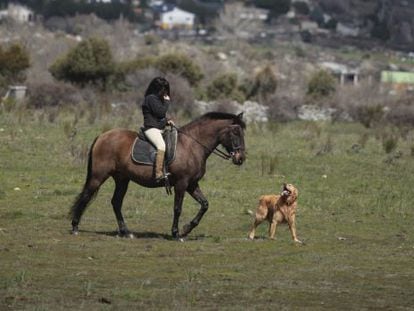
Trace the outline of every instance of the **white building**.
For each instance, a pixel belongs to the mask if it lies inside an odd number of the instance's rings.
[[[341,85],[343,85],[347,83],[351,83],[354,85],[358,85],[359,81],[359,70],[357,69],[352,69],[345,65],[337,63],[331,62],[323,62],[319,64],[322,68],[328,71],[332,74],[337,78]]]
[[[88,3],[110,3],[113,1],[111,0],[88,0]]]
[[[10,99],[18,102],[23,100],[25,98],[27,90],[27,87],[25,86],[9,86],[9,88],[6,94],[2,99],[2,101]]]
[[[34,20],[34,12],[30,9],[27,7],[20,4],[14,3],[9,3],[7,10],[7,17],[9,17],[19,22],[30,22]]]
[[[160,17],[159,21],[160,25],[160,28],[165,29],[181,28],[192,29],[194,24],[195,15],[189,12],[187,12],[176,7],[175,6],[172,10],[160,13]]]
[[[354,26],[350,25],[346,25],[339,22],[338,21],[336,28],[337,33],[338,33],[344,36],[348,36],[355,37],[359,35],[360,31],[359,27]]]

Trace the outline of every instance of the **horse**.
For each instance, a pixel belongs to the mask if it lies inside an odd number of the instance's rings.
[[[200,188],[199,183],[206,171],[206,162],[209,156],[214,153],[226,159],[231,159],[234,165],[242,165],[246,158],[245,149],[244,132],[246,125],[243,119],[243,112],[237,115],[228,113],[210,112],[177,129],[177,142],[175,160],[168,166],[168,183],[174,189],[173,222],[171,232],[173,239],[183,239],[198,225],[209,207],[209,203]],[[75,235],[79,234],[78,227],[83,213],[91,201],[97,194],[100,186],[111,176],[116,184],[111,201],[118,225],[118,234],[123,237],[134,237],[128,229],[121,212],[123,200],[128,188],[129,182],[132,181],[144,187],[153,188],[165,186],[166,181],[157,181],[154,176],[153,166],[136,164],[131,157],[131,149],[138,133],[127,129],[116,128],[105,132],[96,137],[89,149],[86,179],[82,190],[71,207],[70,212],[72,228],[71,232]],[[193,219],[185,225],[179,233],[179,219],[181,214],[184,196],[186,192],[200,204],[200,209]],[[227,153],[217,148],[219,145],[223,146]]]

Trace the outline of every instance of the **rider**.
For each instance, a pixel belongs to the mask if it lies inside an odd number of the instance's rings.
[[[156,147],[157,151],[155,166],[155,178],[158,180],[165,178],[163,171],[164,160],[166,147],[162,134],[167,124],[170,125],[174,125],[173,121],[167,118],[167,113],[170,103],[170,86],[168,81],[162,77],[155,77],[150,83],[145,93],[144,101],[142,105],[142,109],[144,120],[144,132],[149,141]]]

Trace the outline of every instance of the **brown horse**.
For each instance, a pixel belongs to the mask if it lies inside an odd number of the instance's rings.
[[[199,180],[204,176],[206,169],[206,162],[211,153],[219,151],[215,148],[221,144],[226,150],[234,165],[241,165],[245,159],[244,130],[246,126],[242,118],[242,114],[236,115],[226,113],[210,112],[178,129],[178,135],[175,159],[168,168],[170,174],[169,178],[170,184],[174,189],[175,196],[174,201],[174,215],[172,227],[172,236],[177,239],[188,235],[199,223],[208,208],[208,203],[199,186]],[[128,185],[131,180],[143,186],[152,188],[164,186],[164,181],[159,182],[155,180],[152,166],[135,164],[131,158],[131,148],[138,133],[124,129],[114,129],[104,133],[97,137],[90,148],[86,180],[82,191],[78,196],[70,211],[72,219],[72,234],[78,234],[78,226],[82,215],[87,206],[97,193],[101,185],[111,176],[115,182],[115,190],[111,201],[119,228],[119,234],[123,236],[132,237],[124,221],[121,211],[123,199],[127,191]],[[185,192],[189,193],[201,206],[199,212],[188,224],[184,225],[182,232],[179,234],[178,224]]]

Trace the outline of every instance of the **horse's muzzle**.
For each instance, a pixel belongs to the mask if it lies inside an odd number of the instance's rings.
[[[235,151],[230,153],[232,160],[233,164],[238,165],[242,165],[245,159],[244,155],[245,154],[239,151]]]

